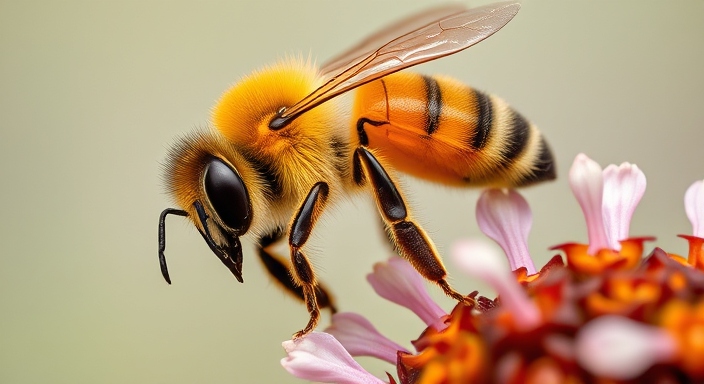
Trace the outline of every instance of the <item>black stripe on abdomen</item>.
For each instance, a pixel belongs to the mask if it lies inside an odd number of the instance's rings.
[[[519,181],[518,186],[524,186],[543,181],[552,180],[556,178],[556,171],[552,152],[543,137],[541,137],[539,145],[540,146],[538,155],[532,165],[532,172],[527,174]]]
[[[436,80],[428,76],[422,76],[425,85],[427,104],[425,129],[428,135],[430,135],[437,131],[439,123],[440,115],[442,111],[442,100],[440,88]]]
[[[493,122],[493,106],[490,97],[484,93],[473,89],[474,97],[476,103],[477,123],[475,129],[474,135],[471,140],[471,147],[476,151],[483,149],[487,143]]]
[[[524,117],[512,109],[505,112],[512,115],[506,128],[506,133],[502,153],[501,151],[502,159],[501,164],[503,167],[507,167],[512,164],[517,157],[523,152],[530,138],[530,124]]]

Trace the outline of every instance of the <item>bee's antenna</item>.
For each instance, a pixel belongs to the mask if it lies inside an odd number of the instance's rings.
[[[159,239],[159,259],[161,272],[164,278],[168,284],[171,284],[166,261],[164,253],[166,247],[165,230],[165,219],[167,215],[172,214],[180,216],[188,216],[188,213],[185,211],[173,208],[167,208],[160,214],[159,221],[159,231],[158,235]]]

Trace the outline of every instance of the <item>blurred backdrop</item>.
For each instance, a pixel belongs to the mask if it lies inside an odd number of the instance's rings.
[[[159,178],[166,151],[180,133],[208,125],[210,108],[228,86],[250,71],[290,54],[304,54],[323,61],[390,21],[432,5],[432,1],[306,1],[37,1],[1,0],[0,7],[0,164],[2,208],[0,212],[0,383],[192,383],[297,382],[278,365],[284,354],[280,344],[308,321],[305,309],[278,289],[264,273],[250,242],[245,242],[244,284],[237,283],[184,218],[168,219],[168,257],[173,286],[164,283],[157,263],[157,219],[161,210],[172,205]],[[462,53],[413,69],[427,74],[449,74],[477,88],[500,95],[539,126],[557,153],[559,180],[524,191],[535,216],[529,247],[539,265],[553,255],[546,248],[565,241],[586,241],[586,231],[580,209],[570,193],[566,177],[574,155],[583,151],[603,165],[628,161],[638,164],[648,177],[648,189],[635,215],[631,234],[659,236],[658,244],[671,252],[686,253],[686,242],[674,236],[692,231],[683,209],[683,193],[693,181],[704,178],[704,1],[645,2],[635,1],[526,1],[514,21],[490,39]],[[374,263],[390,256],[378,232],[372,202],[362,199],[337,206],[316,230],[311,253],[322,280],[332,286],[341,310],[362,312],[383,332],[408,346],[423,326],[411,313],[377,297],[364,279]],[[475,223],[474,207],[479,191],[448,189],[404,177],[412,206],[444,255],[456,239],[482,236]],[[484,288],[458,273],[446,256],[453,283],[463,292]],[[378,377],[393,367],[363,358],[362,363]],[[454,304],[432,286],[432,294],[449,310]]]

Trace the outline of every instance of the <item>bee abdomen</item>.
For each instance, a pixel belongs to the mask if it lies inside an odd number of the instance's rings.
[[[537,128],[498,97],[481,92],[450,78],[423,76],[411,73],[397,73],[360,87],[357,95],[353,115],[353,133],[361,145],[378,149],[395,168],[419,177],[448,184],[465,185],[523,186],[555,177],[552,154]]]
[[[475,126],[468,129],[473,161],[476,166],[466,167],[464,180],[472,184],[487,184],[511,187],[516,186],[523,186],[555,178],[555,170],[553,157],[549,147],[537,127],[499,98],[468,87],[471,91],[475,100],[474,106],[468,106],[468,115],[477,114]]]

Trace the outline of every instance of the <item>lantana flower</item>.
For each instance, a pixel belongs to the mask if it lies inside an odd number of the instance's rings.
[[[508,260],[507,268],[493,249],[476,240],[459,242],[452,249],[453,261],[468,275],[486,282],[499,294],[493,299],[472,292],[476,305],[458,304],[447,313],[431,300],[421,277],[406,261],[396,257],[376,265],[368,280],[379,295],[409,309],[423,320],[427,327],[416,334],[412,352],[388,339],[360,314],[336,313],[326,332],[315,332],[303,339],[283,343],[288,356],[281,361],[284,368],[297,377],[319,382],[342,383],[557,383],[704,382],[704,207],[704,181],[695,182],[685,193],[685,211],[692,224],[692,234],[680,235],[690,243],[688,257],[668,253],[657,247],[644,259],[644,242],[654,238],[631,238],[629,232],[631,217],[645,190],[645,177],[637,166],[626,163],[604,169],[584,155],[578,155],[570,171],[570,184],[587,220],[588,244],[566,243],[552,248],[564,252],[565,259],[559,253],[538,271],[534,266],[526,243],[532,220],[529,206],[517,191],[492,189],[484,191],[477,204],[477,219],[481,230],[502,248]],[[372,375],[353,360],[357,356],[372,356],[394,365],[395,374],[382,379]]]

